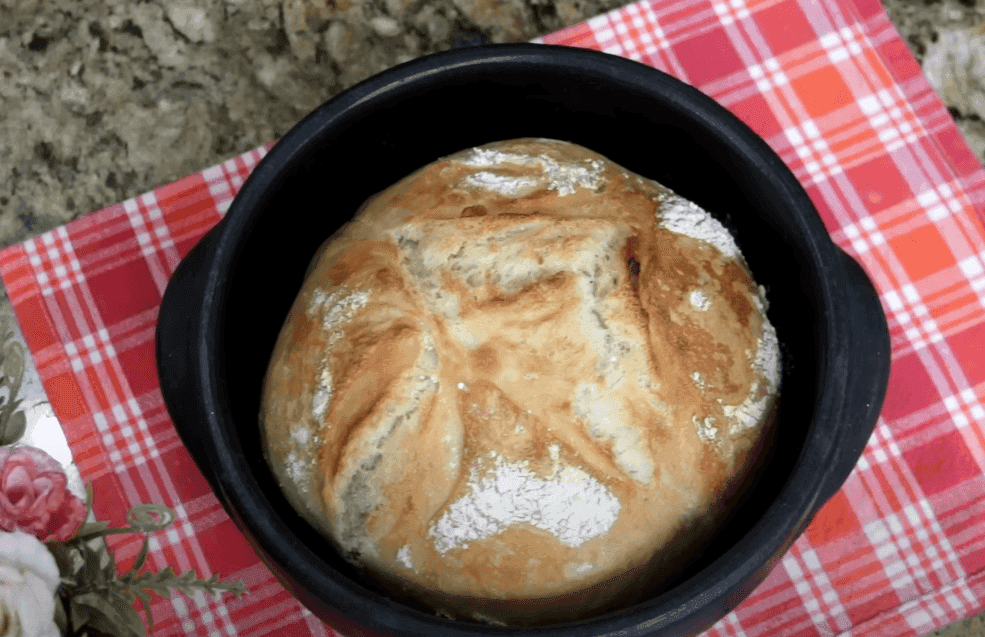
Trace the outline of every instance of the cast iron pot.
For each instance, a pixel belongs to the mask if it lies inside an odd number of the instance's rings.
[[[522,43],[461,49],[417,59],[373,77],[327,102],[286,134],[251,174],[221,222],[182,260],[163,297],[157,332],[158,367],[164,400],[182,439],[228,511],[264,561],[292,594],[324,621],[348,635],[407,635],[460,637],[476,635],[693,635],[715,623],[749,594],[849,475],[872,431],[883,400],[889,372],[889,331],[876,294],[862,269],[833,244],[803,188],[766,143],[730,113],[698,91],[650,67],[605,53]],[[627,609],[583,621],[533,629],[514,629],[448,620],[419,607],[393,601],[346,562],[286,503],[263,458],[258,425],[262,381],[273,346],[315,250],[370,196],[445,154],[489,142],[527,136],[561,139],[581,144],[640,174],[659,181],[711,212],[731,230],[757,281],[767,288],[770,318],[781,342],[783,369],[779,417],[774,438],[750,488],[714,543],[668,588]]]

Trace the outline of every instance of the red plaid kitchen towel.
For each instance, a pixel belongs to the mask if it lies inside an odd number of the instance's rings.
[[[985,209],[985,173],[876,0],[652,0],[638,2],[537,41],[593,48],[642,61],[674,75],[708,93],[755,129],[783,158],[808,190],[834,240],[863,265],[878,289],[891,329],[893,366],[887,399],[873,437],[849,480],[751,597],[706,633],[713,636],[920,635],[981,610],[985,604],[985,356],[985,233],[978,217]],[[285,591],[260,562],[224,512],[178,438],[162,402],[155,369],[153,338],[161,293],[179,260],[215,222],[269,145],[0,252],[0,274],[83,477],[94,484],[96,514],[122,526],[124,511],[141,502],[165,503],[177,511],[178,523],[152,541],[148,563],[244,581],[251,591],[242,598],[159,599],[152,605],[157,635],[334,635]],[[124,569],[138,552],[139,540],[120,535],[110,541]]]

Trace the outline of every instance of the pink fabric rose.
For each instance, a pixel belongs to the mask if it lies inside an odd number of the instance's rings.
[[[84,520],[87,511],[84,503],[67,489],[67,478],[60,464],[43,450],[29,446],[0,447],[0,530],[11,532],[22,531],[33,535],[43,542],[56,540],[64,542],[73,536]]]

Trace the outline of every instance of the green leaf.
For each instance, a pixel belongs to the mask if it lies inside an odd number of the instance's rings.
[[[131,573],[137,573],[144,565],[148,556],[149,540],[149,534],[145,534],[144,541],[133,566],[130,570]]]
[[[26,429],[26,418],[23,411],[18,411],[11,416],[5,423],[0,431],[0,445],[9,445],[15,443],[23,436]]]
[[[24,413],[16,411],[23,400],[16,398],[22,382],[24,370],[24,346],[17,341],[8,343],[3,347],[0,359],[0,366],[3,374],[0,385],[8,387],[8,395],[0,403],[0,444],[11,444],[22,438],[26,425],[26,419]]]
[[[220,582],[218,573],[207,580],[197,580],[195,570],[189,570],[177,576],[170,565],[158,573],[149,572],[136,575],[129,573],[118,580],[125,583],[131,592],[138,590],[149,590],[164,598],[170,598],[171,589],[177,590],[192,598],[196,591],[201,590],[218,599],[223,592],[229,592],[234,594],[238,597],[248,592],[242,582],[230,583]]]
[[[23,345],[16,341],[7,344],[3,350],[3,372],[5,377],[15,379],[14,383],[19,386],[23,376],[25,365],[25,353]],[[11,332],[10,337],[14,336]]]
[[[24,400],[19,398],[14,400],[7,406],[6,413],[7,415],[14,414],[10,417],[14,417],[21,413],[21,417],[25,417],[24,416],[22,411],[15,411],[19,408],[23,401]]]
[[[20,406],[23,401],[24,400],[19,398],[12,401],[7,407],[7,413],[12,412]]]
[[[46,546],[54,557],[59,570],[59,574],[65,578],[74,579],[82,567],[81,554],[78,548],[59,542],[51,542],[46,544]]]
[[[126,584],[129,590],[133,591],[140,590],[149,590],[161,597],[169,599],[171,594],[171,589],[177,582],[176,576],[170,565],[158,572],[146,572],[139,575],[131,573],[129,573],[120,578],[120,581]]]
[[[153,626],[154,628],[153,618],[150,606],[150,597],[146,592],[138,590],[134,592],[135,595],[142,605],[147,617],[148,625],[148,634],[153,634]]]
[[[6,345],[3,350],[3,359],[2,363],[3,369],[4,379],[10,390],[10,399],[13,400],[16,396],[22,383],[25,366],[25,347],[20,343],[15,341]]]
[[[69,603],[71,629],[73,633],[79,633],[88,623],[92,614],[89,607],[83,604],[77,603],[76,599],[72,598]]]
[[[103,555],[100,559],[100,564],[104,581],[108,581],[110,582],[116,579],[116,565],[115,554],[108,550],[103,543],[102,545],[104,549]]]
[[[98,587],[112,581],[115,577],[115,565],[111,555],[102,542],[96,543],[96,549],[90,543],[82,542],[78,544],[83,558],[83,566],[77,578],[91,587]],[[109,558],[109,570],[103,567],[103,563]]]
[[[73,613],[81,606],[88,615],[87,620],[84,625],[98,631],[121,637],[148,637],[145,628],[129,597],[112,591],[99,591],[79,595],[73,598]]]
[[[55,604],[54,621],[59,630],[59,633],[63,635],[67,633],[68,629],[68,622],[66,610],[66,605],[67,601],[55,596]]]

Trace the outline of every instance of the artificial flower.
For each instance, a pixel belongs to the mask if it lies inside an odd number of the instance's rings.
[[[87,516],[85,504],[67,489],[67,477],[61,465],[46,452],[31,446],[0,447],[0,530],[10,532],[20,530],[31,534],[43,541],[65,541],[72,537]]]
[[[58,637],[59,631],[54,619],[56,590],[59,584],[59,571],[55,559],[43,543],[30,533],[17,532],[0,532],[0,637]]]

